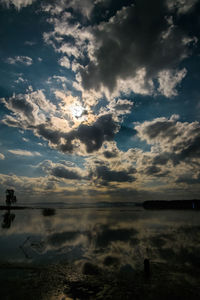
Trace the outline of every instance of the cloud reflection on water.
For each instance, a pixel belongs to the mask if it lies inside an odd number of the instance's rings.
[[[158,262],[177,263],[195,266],[197,261],[200,257],[199,251],[200,229],[198,218],[199,212],[166,211],[161,213],[157,212],[126,210],[121,211],[115,208],[110,208],[105,210],[89,209],[59,210],[49,215],[36,210],[17,211],[15,221],[10,228],[6,230],[1,229],[1,243],[5,244],[0,249],[2,260],[11,261],[22,261],[27,259],[22,252],[19,256],[18,249],[22,245],[32,262],[52,261],[56,262],[63,261],[76,262],[76,264],[81,264],[85,261],[89,261],[98,265],[104,268],[118,268],[127,264],[131,265],[134,269],[143,267],[142,263],[144,258],[148,256],[153,261]]]

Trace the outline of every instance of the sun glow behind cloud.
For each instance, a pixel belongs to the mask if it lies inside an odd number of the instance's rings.
[[[71,112],[73,117],[77,118],[81,117],[84,111],[84,108],[82,106],[75,104],[76,105],[71,105],[69,108]]]

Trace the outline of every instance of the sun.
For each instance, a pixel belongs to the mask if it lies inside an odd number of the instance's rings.
[[[81,117],[84,111],[84,108],[80,105],[72,105],[70,108],[70,110],[73,116],[74,117],[78,118]]]

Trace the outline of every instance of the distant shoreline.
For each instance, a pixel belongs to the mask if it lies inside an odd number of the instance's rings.
[[[112,208],[123,207],[142,207],[145,209],[186,209],[190,210],[193,209],[200,210],[200,200],[196,199],[192,199],[194,200],[148,200],[141,203],[127,202],[112,202],[114,203],[109,202],[89,203],[84,203],[74,204],[70,203],[69,206],[65,206],[61,207],[58,203],[58,207],[56,207],[57,203],[54,203],[55,207],[52,207],[48,202],[47,206],[34,206],[34,204],[33,204],[29,206],[23,206],[25,205],[20,206],[14,205],[16,206],[9,205],[11,206],[5,205],[0,205],[0,210],[15,210],[36,209],[85,209],[94,208],[98,209],[103,208],[101,209],[109,208],[114,207]]]

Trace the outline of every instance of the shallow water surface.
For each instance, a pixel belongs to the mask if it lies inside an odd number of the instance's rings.
[[[2,216],[0,233],[0,282],[3,299],[25,299],[29,294],[29,299],[94,299],[145,299],[155,299],[159,298],[168,299],[172,295],[177,299],[190,297],[197,300],[200,296],[199,286],[200,264],[200,211],[152,211],[141,208],[127,207],[118,208],[110,207],[111,208],[51,209],[34,209],[6,212],[1,211]],[[150,263],[150,271],[147,275],[144,271],[144,261],[146,257]]]

